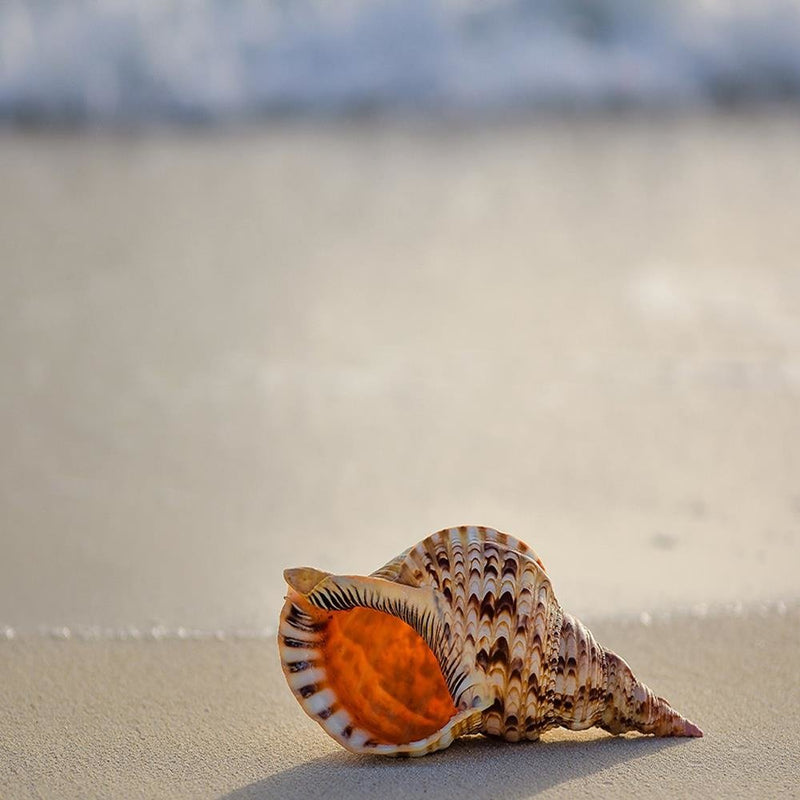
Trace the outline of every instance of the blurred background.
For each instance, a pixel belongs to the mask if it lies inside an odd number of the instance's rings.
[[[433,530],[462,523],[491,525],[514,534],[538,549],[564,606],[584,617],[778,605],[797,598],[800,534],[800,8],[798,0],[595,0],[347,0],[343,2],[256,0],[5,0],[0,6],[0,609],[0,632],[125,637],[274,631],[283,593],[282,568],[304,564],[342,572],[368,573]]]

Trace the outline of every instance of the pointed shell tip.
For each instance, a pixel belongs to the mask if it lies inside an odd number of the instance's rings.
[[[684,726],[684,735],[688,737],[701,738],[705,735],[699,727],[692,723],[687,720]]]

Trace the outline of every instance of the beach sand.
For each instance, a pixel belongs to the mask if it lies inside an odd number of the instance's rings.
[[[540,742],[513,745],[475,737],[454,743],[447,751],[413,761],[352,755],[341,749],[304,715],[283,681],[274,639],[231,641],[76,642],[38,639],[0,643],[3,672],[0,700],[4,713],[0,766],[0,794],[7,800],[27,798],[225,798],[229,800],[313,800],[317,798],[401,798],[470,797],[476,800],[587,797],[797,797],[798,785],[798,743],[800,739],[800,694],[797,690],[797,666],[800,661],[800,608],[782,613],[677,619],[650,624],[599,623],[593,626],[600,640],[623,655],[646,682],[704,729],[704,739],[662,740],[634,735],[616,738],[597,730],[576,733],[560,730],[547,733]]]
[[[701,114],[522,120],[504,125],[375,121],[321,125],[289,124],[236,132],[121,134],[0,133],[0,663],[0,797],[29,797],[530,797],[536,795],[798,796],[798,568],[800,564],[800,130],[796,114],[771,112],[755,115]],[[537,548],[563,607],[579,616],[647,682],[707,732],[703,740],[672,742],[553,732],[541,743],[516,747],[471,740],[417,763],[350,757],[305,718],[279,673],[274,638],[286,567],[307,564],[337,572],[368,573],[432,531],[465,522],[504,529]]]

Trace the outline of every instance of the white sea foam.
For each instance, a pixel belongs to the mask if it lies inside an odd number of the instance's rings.
[[[270,639],[277,634],[274,627],[252,628],[204,629],[181,626],[156,625],[148,627],[133,626],[107,627],[88,625],[66,626],[62,625],[44,626],[33,629],[17,628],[0,624],[0,640],[35,637],[62,640],[95,641],[102,640],[120,641],[201,640],[233,641]],[[775,601],[744,604],[740,601],[714,604],[702,603],[674,609],[603,615],[588,615],[583,618],[586,623],[598,622],[648,626],[683,618],[703,619],[707,617],[738,616],[800,615],[800,600],[777,600]],[[304,650],[298,652],[298,657],[304,654]]]
[[[149,627],[143,627],[132,625],[116,627],[78,624],[73,626],[57,625],[43,625],[29,629],[0,625],[0,640],[34,636],[53,639],[86,641],[107,640],[122,641],[131,640],[138,641],[181,640],[216,640],[267,639],[275,636],[275,629],[271,627],[257,628],[205,629],[177,626],[154,625]]]
[[[800,99],[800,0],[482,0],[352,0],[330,3],[319,0],[168,0],[5,0],[0,6],[0,118],[125,120],[136,119],[226,119],[281,111],[326,112],[369,108],[398,109],[493,110],[542,105],[588,107],[621,104],[669,105],[765,99]]]
[[[695,619],[700,620],[711,617],[719,617],[770,616],[774,614],[781,616],[791,615],[800,616],[800,600],[776,600],[765,602],[743,603],[739,601],[723,603],[696,603],[690,606],[684,606],[676,608],[618,614],[586,614],[582,621],[590,624],[602,622],[629,625],[640,625],[649,626],[681,619]]]

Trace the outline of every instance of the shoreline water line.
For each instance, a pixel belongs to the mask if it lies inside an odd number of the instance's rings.
[[[266,640],[274,637],[277,632],[276,627],[207,629],[185,626],[171,626],[159,624],[147,626],[136,625],[106,626],[80,624],[74,625],[42,625],[34,627],[22,627],[0,624],[0,641],[49,639],[67,641],[157,641],[168,640],[215,641]],[[655,611],[627,612],[612,614],[588,615],[586,619],[595,624],[615,624],[627,627],[659,625],[687,619],[703,619],[716,617],[789,616],[800,616],[800,599],[747,603],[736,602],[720,603],[699,603],[676,609]]]

